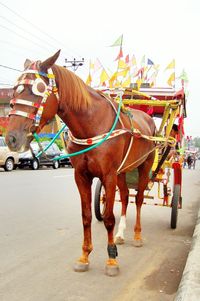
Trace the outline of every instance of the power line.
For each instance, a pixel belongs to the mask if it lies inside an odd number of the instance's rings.
[[[1,27],[9,31],[22,38],[25,40],[27,40],[27,41],[32,43],[35,44],[35,45],[40,47],[41,48],[46,49],[44,50],[49,50],[49,49],[43,46],[42,46],[39,44],[35,42],[34,42],[31,40],[27,38],[20,34],[19,34],[13,30],[8,28],[5,26],[0,24],[0,28]]]
[[[0,6],[1,5],[10,11],[14,14],[19,18],[23,20],[25,22],[29,24],[36,29],[41,33],[43,34],[52,40],[53,40],[61,45],[64,45],[62,46],[66,47],[66,45],[56,39],[48,34],[48,33],[45,32],[40,28],[22,16],[4,4],[5,3],[0,2]],[[74,49],[73,52],[75,52]],[[79,53],[78,56],[80,56]]]
[[[25,29],[13,22],[2,16],[0,16],[0,18],[4,19],[5,20],[9,23],[13,25],[17,28],[18,28],[23,31],[29,34],[30,35],[31,35],[36,38],[38,38],[36,39],[42,41],[42,43],[44,43],[44,40],[39,37],[40,36],[33,34],[35,33],[32,33],[29,31]],[[56,47],[55,46],[47,42],[45,42],[47,44],[52,47]]]
[[[0,63],[0,67],[1,67],[12,70],[19,72],[23,72],[22,71],[8,66],[2,65]]]

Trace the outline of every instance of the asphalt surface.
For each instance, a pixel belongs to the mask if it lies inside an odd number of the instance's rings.
[[[134,248],[132,243],[133,229],[135,218],[135,204],[130,204],[128,210],[126,236],[126,244],[118,247],[120,270],[120,276],[112,278],[105,276],[104,269],[107,256],[107,235],[103,224],[99,222],[93,216],[93,225],[92,229],[94,249],[90,257],[90,270],[85,273],[77,273],[73,271],[74,262],[81,255],[82,233],[82,228],[79,195],[73,177],[73,169],[63,168],[57,170],[43,169],[38,171],[24,170],[18,170],[8,173],[0,169],[0,301],[98,301],[102,300],[107,301],[133,301],[147,300],[154,301],[172,301],[177,291],[190,248],[199,206],[200,174],[199,163],[196,170],[184,170],[183,195],[183,209],[179,210],[178,226],[176,230],[170,229],[170,220],[171,208],[144,205],[142,209],[142,223],[144,244],[143,248]],[[115,203],[115,209],[116,221],[119,221],[120,203]]]

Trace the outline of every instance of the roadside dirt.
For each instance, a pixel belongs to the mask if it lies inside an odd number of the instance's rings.
[[[189,253],[192,240],[192,236],[194,231],[194,226],[190,225],[192,226],[185,228],[184,225],[181,229],[177,229],[174,233],[171,243],[167,245],[164,252],[160,249],[163,242],[159,242],[157,251],[154,257],[148,262],[144,263],[144,269],[138,274],[134,278],[132,282],[129,282],[124,290],[117,300],[118,301],[142,301],[146,300],[151,301],[173,301],[178,288],[187,259]],[[192,220],[196,219],[196,212],[198,212],[199,204],[198,202],[193,204],[193,208],[188,208],[188,214]],[[172,251],[170,244],[172,243],[174,247]]]

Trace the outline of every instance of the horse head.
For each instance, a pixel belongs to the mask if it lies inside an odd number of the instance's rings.
[[[39,133],[44,126],[46,124],[54,117],[58,109],[58,94],[54,75],[51,68],[56,61],[60,53],[60,49],[57,53],[42,62],[40,61],[32,62],[27,59],[24,64],[24,70],[18,79],[14,87],[13,99],[9,102],[12,108],[9,114],[9,121],[6,136],[6,142],[9,148],[13,151],[26,151],[29,147],[30,143],[33,139],[33,133]]]

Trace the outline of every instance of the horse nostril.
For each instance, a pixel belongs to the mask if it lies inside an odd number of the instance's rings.
[[[7,137],[6,141],[9,147],[15,146],[17,141],[16,137],[12,134],[9,134]]]
[[[16,143],[16,139],[15,136],[11,135],[9,138],[9,141],[11,144]]]

